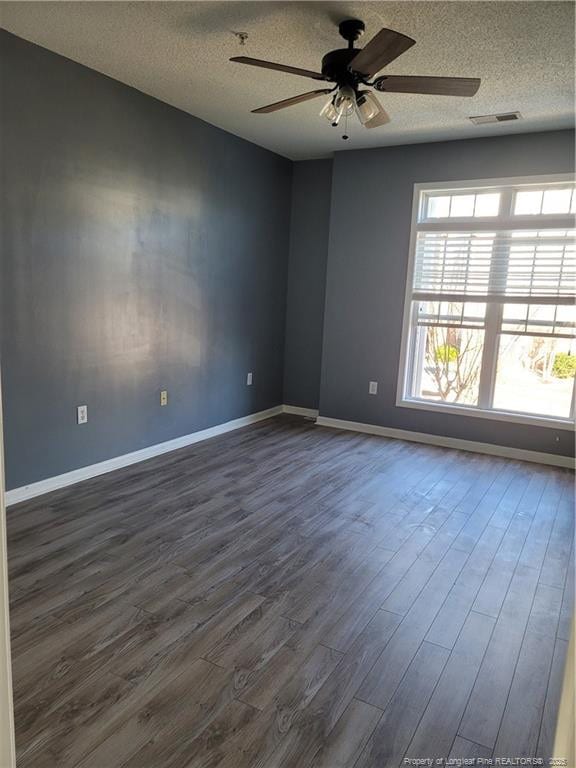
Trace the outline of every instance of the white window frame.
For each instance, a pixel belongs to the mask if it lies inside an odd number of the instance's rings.
[[[410,355],[414,345],[414,332],[417,326],[412,315],[412,300],[417,235],[420,228],[445,230],[451,226],[470,222],[470,217],[445,219],[421,221],[421,201],[425,199],[423,193],[450,191],[456,193],[488,191],[510,193],[510,187],[528,185],[543,185],[551,183],[574,184],[574,174],[554,174],[548,175],[472,180],[455,180],[447,182],[418,183],[414,185],[408,267],[406,283],[396,406],[434,412],[438,414],[447,413],[507,422],[535,425],[564,430],[575,430],[575,384],[573,391],[570,416],[566,418],[501,410],[487,407],[480,394],[478,406],[470,406],[426,400],[409,396],[410,388],[413,379],[413,360]],[[534,229],[536,225],[536,215],[478,218],[473,221],[475,229],[492,231],[497,220],[499,229]],[[479,393],[485,393],[487,389],[482,380],[489,376],[493,381],[496,374],[496,364],[497,344],[492,343],[484,344]],[[501,305],[487,304],[485,334],[495,335],[499,330]],[[541,214],[552,228],[573,228],[574,215],[558,216],[551,214]],[[567,220],[572,216],[572,224],[567,226]]]

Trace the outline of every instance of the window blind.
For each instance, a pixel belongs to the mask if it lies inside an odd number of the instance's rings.
[[[415,300],[441,298],[453,301],[469,300],[491,302],[496,301],[542,303],[572,303],[576,295],[576,243],[573,230],[543,230],[539,231],[508,230],[491,232],[483,231],[419,231],[417,235],[413,287]]]

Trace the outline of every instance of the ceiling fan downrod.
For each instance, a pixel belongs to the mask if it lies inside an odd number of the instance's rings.
[[[364,22],[358,19],[346,19],[339,23],[339,33],[344,39],[348,41],[348,49],[354,49],[354,42],[365,32],[365,26]]]

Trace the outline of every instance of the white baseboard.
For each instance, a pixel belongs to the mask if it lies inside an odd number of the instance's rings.
[[[80,482],[220,435],[283,413],[287,413],[316,419],[317,425],[370,434],[481,453],[532,462],[570,468],[574,468],[574,460],[568,457],[452,438],[318,416],[317,410],[288,405],[280,405],[275,407],[139,450],[8,491],[5,495],[6,505],[9,506]]]
[[[574,458],[547,453],[515,448],[435,435],[356,422],[342,420],[319,416],[316,421],[317,425],[327,427],[370,434],[444,447],[497,456],[512,459],[567,468],[574,469]]]
[[[290,405],[285,404],[281,407],[284,413],[296,415],[305,417],[310,418],[317,418],[319,413],[317,409],[313,409]]]
[[[80,482],[190,445],[223,434],[277,415],[283,412],[283,406],[279,405],[272,408],[243,417],[142,449],[37,482],[8,491],[5,495],[6,505],[9,506]]]

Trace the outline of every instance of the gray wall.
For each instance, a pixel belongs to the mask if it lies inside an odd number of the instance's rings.
[[[13,488],[220,423],[284,402],[319,409],[326,416],[564,454],[573,452],[571,434],[548,429],[396,408],[395,403],[413,183],[571,171],[573,167],[573,131],[338,153],[335,160],[295,163],[293,184],[291,163],[84,67],[0,31],[2,133],[0,345],[4,394],[7,488]],[[75,408],[84,402],[89,407],[89,424],[77,427]],[[366,394],[369,378],[381,382],[377,397]],[[169,390],[169,407],[159,407],[159,389]],[[245,387],[246,372],[254,371],[254,387]]]
[[[284,403],[309,408],[318,409],[319,399],[324,306],[329,227],[332,160],[298,162],[294,165],[292,195],[285,351]]]
[[[292,163],[211,126],[95,72],[9,34],[1,32],[2,141],[1,344],[5,426],[7,488],[14,488],[282,403],[286,287]],[[75,422],[77,404],[88,404],[89,423],[78,427]],[[159,389],[169,390],[169,407],[159,407]],[[246,387],[246,372],[254,371],[254,387]]]
[[[338,153],[333,166],[331,216],[325,312],[320,413],[324,416],[496,444],[568,455],[574,451],[573,435],[566,431],[402,408],[395,406],[414,183],[566,172],[574,170],[574,131],[553,132]],[[368,395],[368,380],[380,381],[378,396]]]

